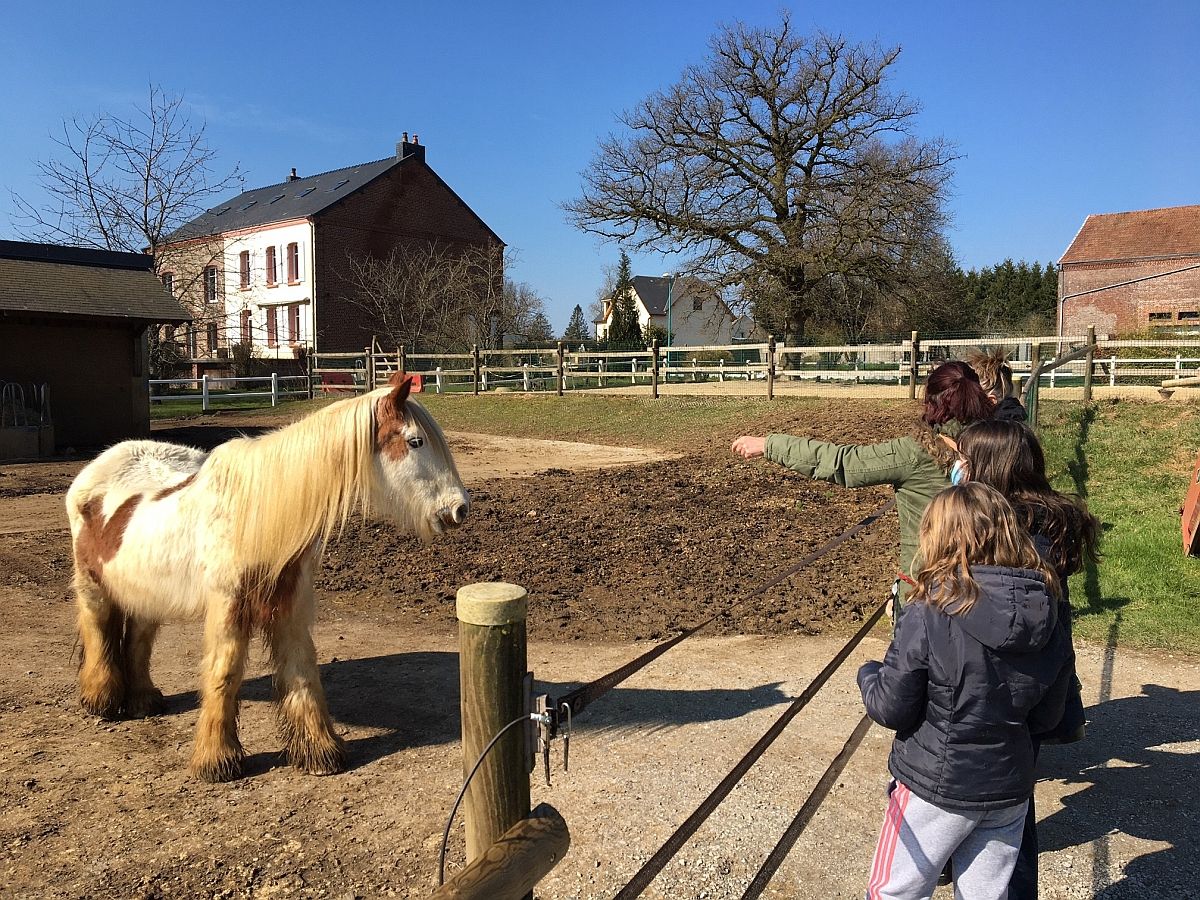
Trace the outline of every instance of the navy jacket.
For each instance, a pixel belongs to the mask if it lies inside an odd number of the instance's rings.
[[[868,662],[859,671],[858,680],[867,712],[874,721],[897,732],[888,764],[893,775],[922,799],[944,808],[966,810],[1004,808],[1027,800],[1033,793],[1035,758],[1031,734],[1053,729],[1061,719],[1073,669],[1071,643],[1058,615],[1058,600],[1049,596],[1042,575],[1032,570],[979,566],[971,570],[982,594],[970,611],[952,616],[923,601],[906,605],[898,620],[895,636],[883,662]]]
[[[1018,399],[1014,397],[1003,398],[994,408],[991,419],[1001,421],[1014,421],[1023,422],[1027,421],[1027,413],[1024,407]]]

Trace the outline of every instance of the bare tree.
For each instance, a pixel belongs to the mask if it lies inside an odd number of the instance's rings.
[[[796,36],[786,15],[774,30],[727,25],[713,39],[707,64],[688,68],[677,85],[652,95],[620,118],[629,135],[608,137],[585,172],[583,195],[564,206],[575,225],[637,249],[691,256],[690,270],[723,285],[738,285],[760,321],[778,332],[801,336],[816,310],[816,288],[832,277],[866,279],[884,291],[922,245],[935,238],[944,224],[943,201],[953,155],[943,140],[917,140],[911,132],[919,106],[904,95],[887,90],[886,80],[900,50],[850,44],[844,38],[822,34]]]
[[[223,174],[213,174],[217,153],[207,144],[205,122],[192,118],[181,96],[168,94],[160,86],[150,85],[146,107],[135,107],[129,116],[104,111],[90,118],[71,117],[62,122],[61,136],[53,139],[59,153],[36,164],[44,197],[37,201],[14,194],[19,226],[29,240],[153,254],[155,273],[189,274],[198,283],[208,263],[197,259],[217,260],[222,250],[213,236],[191,235],[188,244],[168,244],[167,237],[203,212],[214,197],[242,184],[238,166]],[[157,329],[150,330],[152,371],[159,371],[173,360],[173,344],[162,341]],[[180,280],[172,285],[177,296],[185,296],[195,286]]]
[[[451,245],[432,242],[413,242],[394,248],[386,258],[351,255],[348,260],[348,299],[363,309],[394,346],[403,345],[429,351],[459,351],[474,344],[484,349],[498,349],[505,334],[526,334],[538,325],[537,317],[545,315],[544,302],[531,286],[504,278],[505,267],[512,262],[502,245]]]

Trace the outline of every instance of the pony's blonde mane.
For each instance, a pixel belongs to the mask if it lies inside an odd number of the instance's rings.
[[[377,391],[333,404],[287,427],[258,437],[235,439],[213,450],[207,465],[243,550],[246,567],[262,573],[265,582],[276,580],[286,565],[316,543],[325,544],[334,533],[342,530],[353,511],[368,514],[374,479],[374,404],[382,393]]]
[[[1008,353],[1004,348],[996,347],[991,349],[971,348],[964,356],[964,361],[977,373],[982,389],[998,401],[1015,395],[1012,370],[1009,361]]]

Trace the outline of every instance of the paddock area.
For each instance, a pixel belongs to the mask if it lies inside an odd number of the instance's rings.
[[[318,578],[319,617],[315,637],[330,708],[350,751],[350,772],[325,779],[300,775],[280,757],[264,651],[253,652],[240,716],[249,774],[228,785],[208,785],[189,779],[185,770],[195,723],[200,626],[168,626],[157,648],[152,670],[169,703],[165,715],[140,721],[101,722],[79,709],[74,680],[70,543],[61,517],[62,495],[81,462],[0,466],[0,886],[3,897],[424,897],[432,891],[442,828],[462,775],[453,594],[461,584],[494,579],[518,582],[530,590],[530,666],[553,695],[617,667],[654,641],[711,614],[880,504],[887,490],[844,491],[732,457],[724,436],[645,449],[451,431],[449,438],[474,501],[469,525],[429,546],[393,536],[385,524],[354,525],[331,547]],[[553,802],[572,828],[572,850],[537,890],[545,898],[610,898],[713,787],[878,603],[893,576],[897,537],[894,515],[779,588],[725,616],[596,703],[576,725],[568,773],[556,764],[549,789],[535,772],[533,800]],[[1200,871],[1194,806],[1184,796],[1200,754],[1200,663],[1190,656],[1122,650],[1113,640],[1080,647],[1080,670],[1090,723],[1086,742],[1047,749],[1039,791],[1044,898],[1192,897]],[[857,662],[883,653],[887,629],[880,627],[790,727],[644,896],[736,899],[862,712],[853,678]],[[861,897],[882,813],[888,733],[875,727],[773,882],[767,897]],[[904,433],[908,412],[901,408],[831,405],[784,424],[847,442]],[[284,419],[225,416],[159,424],[157,437],[204,446]]]

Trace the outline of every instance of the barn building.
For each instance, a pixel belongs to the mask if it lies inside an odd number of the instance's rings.
[[[153,323],[185,323],[189,316],[153,273],[153,260],[149,255],[0,240],[0,401],[0,454],[13,459],[46,454],[57,450],[98,448],[124,439],[149,436],[149,402],[147,330]]]
[[[1073,335],[1083,334],[1089,325],[1095,325],[1098,332],[1111,334],[1200,332],[1200,205],[1186,206],[1088,216],[1059,262],[1059,334]]]

